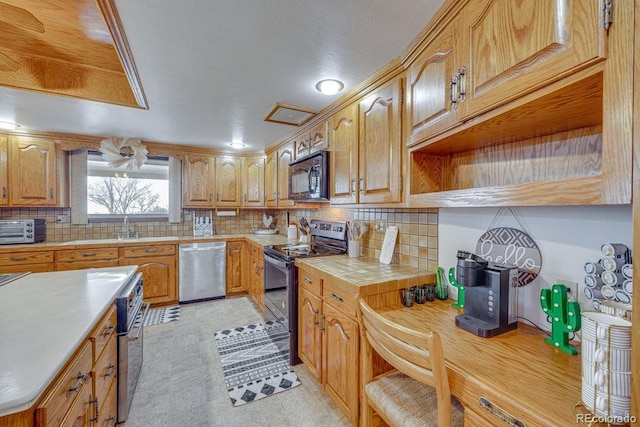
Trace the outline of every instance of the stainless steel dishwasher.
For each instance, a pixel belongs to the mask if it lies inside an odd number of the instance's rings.
[[[226,288],[226,242],[204,242],[179,245],[179,302],[186,302],[200,301],[224,297]]]

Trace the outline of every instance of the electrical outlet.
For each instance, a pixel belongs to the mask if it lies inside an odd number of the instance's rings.
[[[557,284],[564,284],[567,288],[568,295],[570,299],[574,301],[578,301],[578,283],[574,281],[563,279],[558,278],[556,281]]]
[[[378,219],[375,223],[375,229],[374,227],[375,232],[382,233],[384,233],[385,232],[387,228],[387,224],[386,220],[382,219]]]
[[[67,215],[57,215],[56,218],[56,223],[69,223],[70,221],[70,217]]]

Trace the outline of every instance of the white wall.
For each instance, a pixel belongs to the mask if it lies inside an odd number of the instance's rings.
[[[630,205],[616,206],[523,207],[513,209],[517,214],[531,237],[539,247],[542,258],[541,274],[531,283],[518,289],[519,315],[531,320],[547,329],[551,329],[539,305],[540,289],[549,288],[561,278],[578,282],[581,310],[593,310],[582,293],[584,286],[584,263],[588,261],[598,261],[601,257],[600,248],[603,243],[623,243],[631,248],[632,238],[632,210]],[[438,245],[438,264],[446,270],[456,265],[456,254],[458,250],[464,250],[475,254],[477,239],[489,228],[499,208],[444,208],[439,210]],[[509,227],[523,229],[508,211],[492,227]]]

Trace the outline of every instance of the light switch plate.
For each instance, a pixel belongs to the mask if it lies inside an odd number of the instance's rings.
[[[382,233],[386,232],[387,227],[387,223],[385,219],[377,219],[375,223],[374,230],[375,232]]]

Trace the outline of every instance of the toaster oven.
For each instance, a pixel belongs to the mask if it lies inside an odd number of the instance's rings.
[[[46,235],[46,223],[44,219],[10,219],[8,220],[0,220],[0,244],[10,244],[31,243],[44,242]]]

